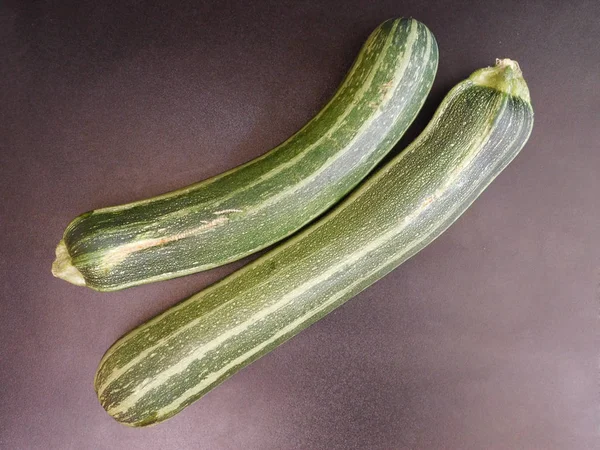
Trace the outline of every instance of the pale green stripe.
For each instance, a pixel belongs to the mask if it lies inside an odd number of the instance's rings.
[[[327,110],[330,105],[343,93],[343,89],[354,73],[359,67],[362,61],[368,52],[374,45],[381,31],[379,27],[369,38],[363,49],[358,56],[349,73],[340,87],[326,105],[307,123],[298,131],[284,142],[273,149],[243,164],[210,178],[183,188],[160,195],[152,198],[126,204],[102,208],[94,211],[94,213],[101,213],[118,211],[160,200],[188,193],[196,189],[201,186],[204,187],[230,174],[250,165],[258,162],[270,156],[272,152],[286,145],[300,134],[316,119],[320,118]],[[270,178],[263,175],[258,178],[256,182],[250,185],[245,185],[244,188],[233,191],[227,198],[238,192],[258,183],[262,180]],[[289,161],[297,159],[297,157],[307,152],[304,150]],[[395,30],[399,22],[395,22],[393,30]],[[321,138],[313,144],[317,144],[323,138]],[[314,145],[310,145],[307,149],[312,149]],[[265,175],[272,174],[272,170]]]

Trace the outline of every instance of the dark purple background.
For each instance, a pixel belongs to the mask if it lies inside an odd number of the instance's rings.
[[[5,2],[0,20],[0,146],[1,220],[0,389],[0,447],[8,449],[382,449],[595,449],[599,429],[598,364],[598,298],[600,291],[600,121],[600,4],[596,1],[566,2],[536,1],[460,2],[394,1],[151,2],[89,1]],[[68,222],[82,211],[150,196],[214,175],[265,152],[303,125],[331,96],[369,32],[385,18],[408,15],[427,23],[441,46],[439,72],[430,98],[404,144],[420,130],[451,85],[500,56],[519,60],[530,87],[537,118],[532,135],[523,152],[453,227],[426,250],[314,326],[237,375],[168,422],[148,429],[129,429],[113,421],[98,404],[91,384],[99,358],[115,339],[134,326],[244,264],[106,295],[73,286],[50,276],[54,248]]]

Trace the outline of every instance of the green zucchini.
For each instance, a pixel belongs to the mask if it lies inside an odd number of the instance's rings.
[[[422,134],[405,150],[386,165],[328,214],[288,241],[236,272],[152,319],[118,340],[102,358],[95,379],[95,388],[102,406],[118,421],[131,426],[142,426],[162,421],[175,414],[231,375],[316,321],[383,276],[431,242],[456,220],[517,154],[528,139],[533,123],[533,114],[528,89],[516,62],[506,59],[497,62],[496,66],[479,70],[451,90]]]
[[[337,92],[325,107],[295,135],[265,155],[225,173],[186,188],[147,200],[85,213],[70,222],[57,248],[53,274],[75,284],[101,291],[111,291],[150,282],[168,279],[216,267],[251,254],[287,237],[332,206],[361,181],[398,141],[418,113],[431,87],[437,69],[438,53],[435,38],[424,25],[413,19],[393,19],[383,23],[371,34]]]

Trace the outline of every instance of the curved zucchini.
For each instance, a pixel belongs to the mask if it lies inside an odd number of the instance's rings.
[[[533,123],[533,116],[528,89],[515,62],[503,59],[494,67],[480,70],[451,90],[422,134],[404,151],[368,180],[330,213],[290,240],[226,278],[166,311],[122,337],[104,355],[96,374],[95,388],[102,406],[118,421],[131,426],[142,426],[165,420],[175,414],[231,375],[305,328],[383,276],[431,242],[453,223],[517,154],[528,139]]]
[[[413,19],[395,19],[384,22],[371,34],[337,92],[325,107],[295,135],[265,155],[225,173],[186,188],[147,200],[92,211],[78,217],[71,222],[57,248],[53,274],[75,284],[101,291],[111,291],[150,282],[168,279],[216,267],[246,256],[285,238],[328,209],[362,180],[396,143],[416,116],[429,92],[437,69],[438,53],[435,38],[424,25]]]

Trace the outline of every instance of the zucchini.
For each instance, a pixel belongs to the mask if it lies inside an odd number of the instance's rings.
[[[431,242],[456,220],[517,154],[528,139],[533,125],[533,115],[528,89],[516,62],[504,58],[496,66],[479,70],[451,90],[422,134],[405,150],[387,164],[327,215],[291,239],[234,273],[152,319],[118,340],[102,358],[95,379],[95,388],[102,406],[118,421],[131,426],[142,426],[162,421],[174,415],[231,375],[316,321],[383,276]]]
[[[153,198],[124,205],[95,210],[79,216],[69,224],[57,248],[53,274],[77,285],[84,285],[99,291],[112,291],[155,281],[173,278],[223,265],[253,253],[285,238],[328,209],[362,180],[399,140],[419,111],[431,87],[437,69],[438,53],[435,38],[424,25],[414,19],[393,19],[385,22],[375,29],[363,46],[355,62],[336,93],[326,106],[296,134],[263,156],[225,173],[186,188]]]

